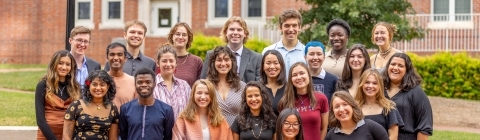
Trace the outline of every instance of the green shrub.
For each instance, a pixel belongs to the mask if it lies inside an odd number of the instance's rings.
[[[422,78],[422,87],[425,91],[427,95],[454,98],[470,99],[475,100],[480,100],[480,59],[473,58],[468,56],[467,53],[461,53],[453,54],[446,52],[441,52],[435,54],[431,56],[421,57],[414,54],[409,53],[409,55],[412,59],[415,68]]]
[[[214,36],[206,36],[202,34],[195,34],[194,37],[191,48],[190,47],[188,51],[193,54],[198,56],[204,60],[205,58],[206,52],[209,50],[213,50],[215,47],[220,46],[224,46],[227,44],[218,37]],[[243,45],[247,48],[248,48],[253,51],[260,53],[262,52],[263,48],[264,48],[271,44],[268,41],[262,40],[256,37],[252,38],[251,38]]]

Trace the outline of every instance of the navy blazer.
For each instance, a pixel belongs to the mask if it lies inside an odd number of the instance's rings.
[[[101,70],[101,65],[99,63],[94,60],[87,57],[85,57],[86,59],[87,70],[89,74],[94,71],[97,70]]]

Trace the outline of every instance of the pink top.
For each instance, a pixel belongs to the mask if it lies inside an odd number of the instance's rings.
[[[317,102],[314,109],[313,110],[310,106],[310,100],[307,95],[299,95],[300,98],[296,98],[295,101],[295,106],[301,117],[303,130],[304,140],[321,140],[321,131],[322,121],[321,114],[326,113],[329,111],[329,107],[326,96],[322,93],[318,92],[314,92],[314,97],[316,98]],[[302,103],[303,100],[303,105]]]
[[[172,90],[170,91],[168,90],[163,78],[162,78],[160,74],[159,73],[156,77],[156,86],[153,92],[153,94],[154,98],[166,103],[167,104],[171,106],[172,106],[174,113],[175,120],[187,104],[189,100],[191,89],[187,82],[184,80],[173,77],[173,81]]]
[[[123,76],[119,77],[113,77],[114,83],[115,81],[116,91],[115,98],[113,99],[113,103],[119,108],[124,104],[136,98],[137,96],[135,88],[135,84],[134,77],[124,73]]]

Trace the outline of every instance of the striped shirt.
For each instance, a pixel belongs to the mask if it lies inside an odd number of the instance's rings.
[[[226,119],[230,127],[233,122],[238,115],[240,113],[242,100],[242,93],[246,85],[243,81],[240,81],[240,90],[236,91],[234,89],[230,89],[230,90],[225,100],[222,99],[221,95],[217,92],[216,91],[216,96],[220,107],[222,111],[222,114]]]
[[[173,77],[173,81],[172,90],[170,91],[168,90],[163,78],[162,78],[160,74],[159,73],[156,77],[156,86],[153,92],[153,94],[154,98],[164,102],[167,104],[172,106],[174,114],[174,118],[177,119],[178,116],[187,104],[189,100],[191,89],[187,82],[181,79],[179,79],[175,77]]]

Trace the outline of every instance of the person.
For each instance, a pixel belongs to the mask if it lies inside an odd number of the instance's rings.
[[[216,47],[208,59],[208,66],[207,79],[215,86],[217,99],[218,102],[223,114],[230,126],[233,122],[235,118],[239,113],[241,109],[241,105],[242,93],[246,84],[240,80],[239,76],[237,75],[235,71],[237,67],[236,59],[232,51],[227,47]]]
[[[272,107],[275,114],[277,115],[279,114],[278,109],[278,103],[283,96],[284,95],[286,79],[286,75],[285,64],[282,57],[280,52],[276,50],[267,50],[263,56],[261,66],[263,70],[261,71],[260,76],[260,80],[267,89],[269,97],[272,101]]]
[[[156,85],[153,91],[153,96],[154,98],[163,102],[173,107],[174,114],[174,118],[176,119],[180,113],[184,108],[187,104],[189,99],[191,89],[187,82],[174,76],[174,72],[176,71],[177,61],[177,55],[174,49],[170,45],[165,45],[157,50],[157,56],[156,60],[161,71],[161,73],[157,74],[156,79]]]
[[[47,71],[45,76],[41,78],[36,87],[35,94],[35,110],[36,120],[38,127],[37,136],[37,140],[51,140],[62,139],[64,122],[63,118],[67,109],[71,102],[80,98],[80,86],[76,80],[76,72],[77,66],[74,57],[66,50],[62,50],[55,52],[49,63]]]
[[[346,56],[345,62],[344,64],[342,78],[337,81],[336,90],[336,91],[341,90],[348,91],[346,92],[350,93],[354,98],[357,91],[359,85],[360,77],[364,71],[370,68],[370,61],[368,58],[368,53],[365,47],[361,44],[354,44],[348,52]]]
[[[131,76],[123,72],[123,66],[125,62],[127,52],[126,49],[125,45],[122,44],[117,42],[115,42],[108,45],[106,51],[107,59],[110,69],[108,73],[113,79],[115,83],[116,88],[115,99],[114,97],[113,102],[117,107],[117,108],[121,107],[125,103],[130,101],[137,97],[135,91],[134,80],[133,76]]]
[[[249,36],[249,31],[246,22],[240,17],[234,16],[227,20],[227,21],[224,25],[221,31],[221,35],[220,37],[223,41],[227,43],[227,47],[233,52],[235,59],[236,57],[236,63],[237,67],[238,68],[234,69],[240,80],[246,83],[250,81],[258,81],[260,75],[261,55],[245,47],[244,45],[247,41]],[[203,64],[201,78],[208,78],[208,69],[210,64],[208,59],[213,51],[209,50],[206,55],[206,58]],[[227,120],[229,119],[227,116]]]
[[[380,74],[377,70],[373,69],[368,69],[361,75],[360,80],[360,84],[358,88],[357,92],[354,98],[356,102],[357,102],[365,117],[365,119],[369,119],[374,121],[381,125],[388,132],[390,140],[397,140],[399,128],[403,127],[403,121],[398,111],[395,107],[395,103],[384,96],[384,87],[383,80]]]
[[[279,105],[280,110],[284,108],[294,108],[298,110],[301,118],[304,123],[302,125],[304,138],[307,140],[320,140],[324,139],[327,131],[328,113],[328,102],[326,97],[324,94],[317,92],[313,90],[313,85],[310,72],[309,73],[308,68],[305,63],[301,62],[297,62],[292,65],[289,76],[285,91],[284,97],[280,100]]]
[[[124,33],[123,35],[127,42],[127,53],[126,58],[127,58],[123,67],[123,71],[128,74],[132,76],[136,73],[136,69],[137,70],[144,67],[150,68],[151,70],[155,71],[157,66],[154,60],[140,52],[140,46],[143,44],[147,30],[147,28],[145,24],[141,21],[137,20],[131,20],[127,22],[126,21],[124,29]],[[109,71],[110,69],[108,62],[105,65],[105,71]]]
[[[203,79],[199,79],[194,83],[188,104],[185,108],[180,114],[178,119],[177,119],[173,128],[173,140],[202,140],[200,139],[209,140],[233,140],[232,132],[227,122],[222,114],[217,101],[217,97],[215,93],[215,88],[213,84],[207,80]]]
[[[122,140],[135,140],[140,139],[157,140],[161,140],[163,139],[168,140],[172,139],[172,129],[175,121],[174,116],[173,110],[171,106],[159,100],[154,99],[152,95],[153,91],[156,82],[155,77],[155,72],[149,68],[144,67],[137,70],[134,76],[135,82],[136,91],[139,97],[123,105],[120,110],[119,123],[119,128],[120,136]]]
[[[193,39],[193,31],[187,23],[183,22],[177,22],[171,29],[168,35],[168,41],[174,48],[177,55],[177,66],[175,74],[177,78],[185,80],[189,84],[190,88],[196,80],[200,79],[200,75],[202,70],[203,63],[201,58],[193,54],[189,53],[187,51],[191,46]]]
[[[85,56],[86,51],[88,48],[91,38],[91,31],[87,28],[83,26],[76,26],[71,30],[70,35],[69,41],[71,50],[70,52],[75,59],[76,65],[77,65],[76,74],[77,72],[76,80],[80,85],[83,91],[84,87],[85,80],[91,72],[101,69],[101,65],[97,62],[94,60],[89,58]]]
[[[373,44],[377,45],[379,49],[378,53],[373,55],[369,58],[372,63],[372,67],[376,69],[381,73],[384,71],[387,64],[386,62],[391,58],[393,54],[397,53],[401,53],[401,51],[394,48],[391,45],[393,38],[393,36],[396,31],[395,26],[386,22],[379,22],[373,27],[372,31],[371,40]]]
[[[325,59],[325,49],[324,45],[320,42],[316,41],[312,41],[308,43],[307,44],[305,48],[305,58],[308,64],[308,68],[310,72],[311,74],[312,72],[312,80],[314,91],[319,92],[320,92],[326,95],[328,103],[330,101],[331,97],[331,96],[335,90],[337,81],[338,78],[334,75],[328,72],[327,72],[321,67]]]
[[[297,62],[301,62],[306,63],[305,59],[303,58],[304,54],[305,45],[301,43],[298,37],[301,28],[302,22],[302,17],[300,13],[296,10],[292,9],[284,10],[279,17],[279,29],[282,34],[282,39],[278,42],[271,45],[263,49],[262,54],[264,56],[267,50],[275,50],[279,51],[282,55],[286,68],[290,68],[293,64]],[[290,69],[286,69],[286,75],[288,78],[289,70]]]
[[[85,89],[83,93],[85,98],[74,101],[68,108],[64,116],[63,140],[80,139],[116,140],[118,137],[118,125],[119,121],[118,116],[119,115],[117,106],[112,102],[116,92],[116,88],[115,83],[108,73],[102,70],[96,70],[89,75],[85,82]]]
[[[246,139],[251,140],[255,139],[266,140],[270,140],[275,139],[275,124],[277,117],[273,112],[271,100],[269,98],[267,89],[260,82],[256,81],[251,81],[245,85],[245,90],[242,95],[242,109],[240,113],[236,118],[232,124],[231,127],[233,133],[233,137],[235,140]]]
[[[330,21],[327,26],[326,28],[326,32],[329,38],[328,45],[329,45],[333,48],[328,52],[326,52],[326,56],[324,62],[322,66],[326,71],[331,73],[335,75],[340,78],[342,77],[342,70],[344,69],[344,65],[346,57],[348,57],[347,50],[348,52],[347,44],[348,46],[348,41],[351,34],[351,29],[348,23],[345,21],[341,19],[335,19],[331,21]]]
[[[277,120],[276,125],[276,136],[277,140],[302,140],[304,139],[303,134],[303,130],[301,126],[302,125],[302,121],[300,115],[296,109],[294,108],[284,108],[280,113]]]
[[[337,91],[332,95],[332,99],[330,109],[329,116],[329,126],[333,128],[328,133],[325,140],[345,140],[350,139],[354,140],[358,139],[367,140],[388,140],[389,138],[387,133],[385,129],[379,124],[373,121],[368,119],[364,119],[362,111],[354,99],[348,92],[344,91]]]
[[[397,108],[404,122],[404,127],[399,132],[398,139],[401,140],[413,139],[424,140],[428,139],[428,136],[431,136],[433,131],[433,118],[431,105],[428,98],[420,85],[422,80],[420,76],[416,71],[409,56],[403,53],[395,53],[389,60],[385,70],[382,74],[386,89],[385,96],[395,102]]]

